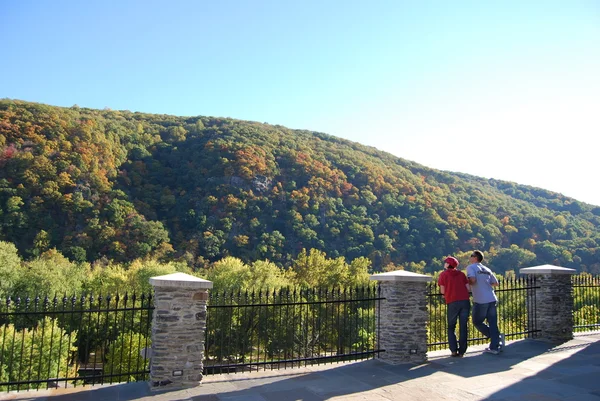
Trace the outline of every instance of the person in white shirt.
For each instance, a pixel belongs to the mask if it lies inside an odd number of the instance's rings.
[[[500,344],[501,339],[498,327],[497,308],[497,298],[494,289],[499,283],[492,271],[487,267],[482,264],[484,257],[482,251],[474,250],[470,257],[470,264],[467,268],[467,276],[471,289],[473,299],[472,316],[473,325],[485,336],[491,340],[490,346],[484,351],[496,355],[501,351]],[[487,319],[487,324],[483,322]]]

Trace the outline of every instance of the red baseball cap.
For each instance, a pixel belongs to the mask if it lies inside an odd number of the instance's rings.
[[[455,258],[450,256],[445,259],[444,262],[450,264],[448,265],[454,268],[458,267],[459,263],[459,261]]]

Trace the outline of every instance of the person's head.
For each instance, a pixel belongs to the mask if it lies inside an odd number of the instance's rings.
[[[470,260],[475,263],[479,263],[483,262],[484,258],[483,252],[482,252],[478,250],[474,250],[471,254],[470,256]]]
[[[444,260],[445,266],[446,268],[453,269],[457,268],[459,264],[459,261],[455,258],[451,256],[449,256]]]

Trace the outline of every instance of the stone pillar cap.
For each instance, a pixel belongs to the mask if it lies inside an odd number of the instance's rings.
[[[153,277],[149,279],[150,284],[156,287],[173,287],[195,289],[209,289],[213,287],[213,282],[183,273],[179,272],[161,276]]]
[[[385,281],[393,281],[416,282],[428,282],[434,279],[430,276],[407,271],[401,270],[396,271],[388,272],[384,273],[374,274],[370,276],[370,280]]]
[[[545,264],[547,265],[543,265],[525,268],[521,268],[520,271],[521,274],[575,274],[576,270],[571,268],[567,268],[551,265]]]

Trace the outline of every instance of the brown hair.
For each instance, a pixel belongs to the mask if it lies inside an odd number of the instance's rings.
[[[474,250],[471,255],[472,257],[476,257],[479,263],[481,263],[484,259],[484,257],[483,252],[482,252],[478,250]]]

